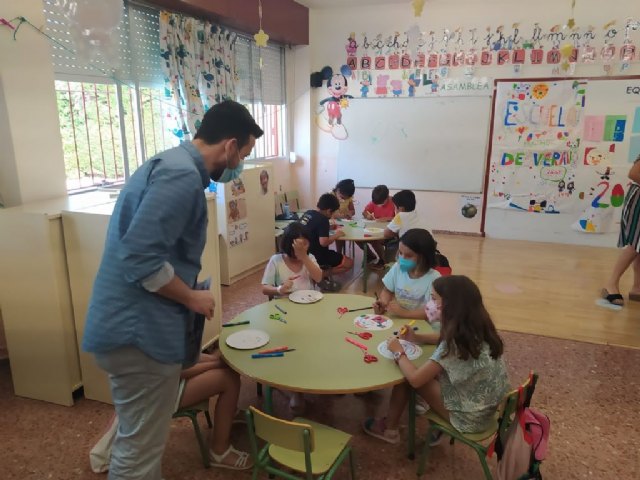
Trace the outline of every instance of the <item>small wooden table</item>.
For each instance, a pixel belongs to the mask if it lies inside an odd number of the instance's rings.
[[[375,241],[384,240],[384,230],[389,222],[373,222],[360,220],[356,221],[350,221],[342,220],[339,224],[346,235],[339,240],[349,241],[357,243],[367,243]],[[363,292],[367,293],[367,279],[369,271],[368,260],[368,249],[366,245],[363,248],[363,264],[362,268],[363,286]],[[369,228],[381,229],[380,233],[368,233],[364,231]]]
[[[380,331],[372,331],[373,337],[367,341],[345,332],[357,330],[353,320],[360,314],[374,313],[372,309],[359,312],[349,312],[340,317],[337,311],[338,307],[359,308],[370,306],[374,300],[370,297],[350,294],[325,294],[321,300],[313,304],[296,304],[285,298],[271,301],[252,307],[234,318],[232,322],[250,321],[250,324],[220,329],[220,350],[227,363],[237,372],[265,385],[265,410],[271,412],[271,386],[291,391],[321,394],[331,394],[364,392],[386,388],[404,382],[405,378],[393,361],[380,355],[377,350],[378,345],[409,320],[392,318],[394,323],[391,329]],[[257,329],[267,332],[270,337],[269,343],[257,350],[286,346],[296,351],[285,353],[284,357],[252,359],[253,350],[238,350],[228,347],[225,341],[230,334],[246,329]],[[363,361],[363,351],[346,341],[344,337],[349,337],[367,346],[370,353],[379,358],[377,362],[368,364]],[[436,346],[424,345],[422,355],[412,363],[419,367],[430,358]],[[415,432],[415,396],[409,406],[409,432]],[[414,434],[409,434],[409,451],[412,455],[414,448]],[[420,330],[431,331],[430,324],[420,320]],[[269,318],[269,314],[279,314],[285,319],[288,323]],[[274,305],[281,307],[288,314],[282,314]]]

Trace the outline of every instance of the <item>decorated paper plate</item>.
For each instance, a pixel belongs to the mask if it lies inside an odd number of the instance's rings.
[[[420,357],[423,352],[421,347],[401,338],[400,342],[409,360],[414,360]],[[389,359],[393,359],[393,353],[388,349],[387,344],[387,340],[383,340],[378,346],[378,352],[384,357]]]
[[[383,233],[384,231],[384,229],[383,228],[375,227],[368,227],[363,229],[365,234],[375,235],[379,235]]]
[[[293,292],[289,295],[289,299],[294,303],[307,304],[314,303],[322,299],[323,295],[320,291],[310,290],[300,290]]]
[[[226,344],[232,348],[244,350],[248,350],[261,347],[267,344],[270,338],[266,332],[254,329],[248,329],[233,333],[226,338]]]
[[[390,329],[393,325],[393,321],[387,317],[382,315],[370,314],[364,314],[359,316],[354,319],[354,325],[359,328],[367,330],[372,330],[376,331]]]

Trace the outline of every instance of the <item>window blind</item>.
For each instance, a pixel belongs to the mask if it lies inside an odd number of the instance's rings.
[[[248,38],[239,35],[236,41],[235,49],[236,53],[236,68],[238,76],[238,84],[236,88],[238,100],[243,103],[261,103],[267,105],[281,105],[285,103],[284,80],[284,50],[282,46],[269,44],[266,48],[258,48],[252,38]],[[260,68],[260,56],[262,56],[262,68]]]
[[[126,83],[139,82],[149,85],[163,85],[158,32],[159,28],[159,10],[125,2],[122,21],[114,33],[112,63],[100,52],[92,58],[85,61],[79,58],[75,53],[77,49],[68,26],[68,21],[65,17],[61,2],[57,0],[43,0],[46,23],[46,33],[56,41],[51,43],[54,70],[57,79],[74,81],[97,82],[113,81],[113,76]]]

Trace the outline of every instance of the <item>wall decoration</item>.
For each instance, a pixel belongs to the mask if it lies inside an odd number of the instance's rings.
[[[320,108],[317,114],[317,124],[322,130],[332,134],[333,137],[339,140],[345,140],[349,136],[346,128],[342,122],[342,110],[348,108],[349,103],[348,99],[352,99],[353,95],[348,95],[348,78],[351,77],[351,70],[347,65],[343,65],[338,73],[334,74],[330,66],[322,69],[323,78],[327,81],[327,89],[330,96],[320,101]]]
[[[266,195],[269,191],[269,174],[267,170],[263,170],[260,172],[259,179],[261,189],[260,190],[262,195]]]
[[[476,195],[460,195],[460,212],[463,217],[469,219],[473,218],[481,211],[482,199],[482,195],[478,194]]]
[[[229,200],[228,205],[228,224],[231,224],[237,222],[246,218],[247,214],[246,199],[243,197],[231,200]]]
[[[266,34],[262,28],[262,17],[263,13],[262,8],[262,1],[258,0],[258,7],[259,27],[259,31],[254,35],[254,39],[258,47],[267,47],[267,43],[269,39],[269,35]],[[262,58],[260,58],[260,66],[262,69]]]

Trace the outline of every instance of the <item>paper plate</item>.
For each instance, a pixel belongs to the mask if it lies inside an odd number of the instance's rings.
[[[323,295],[320,291],[310,290],[299,290],[291,293],[289,296],[290,300],[295,303],[305,304],[314,303],[322,299]]]
[[[375,227],[368,227],[363,229],[365,234],[375,235],[379,235],[383,233],[384,231],[384,229],[383,228]]]
[[[418,358],[422,355],[423,351],[421,347],[401,338],[400,342],[409,360],[414,360]],[[378,352],[384,357],[389,359],[393,359],[393,354],[387,347],[387,341],[385,340],[378,345]]]
[[[260,330],[250,329],[234,332],[226,338],[226,344],[232,348],[244,350],[248,350],[261,347],[267,344],[270,338],[266,332]]]
[[[367,330],[378,331],[389,329],[393,326],[393,321],[387,317],[382,315],[370,314],[364,314],[360,315],[354,319],[354,325],[359,328]]]

